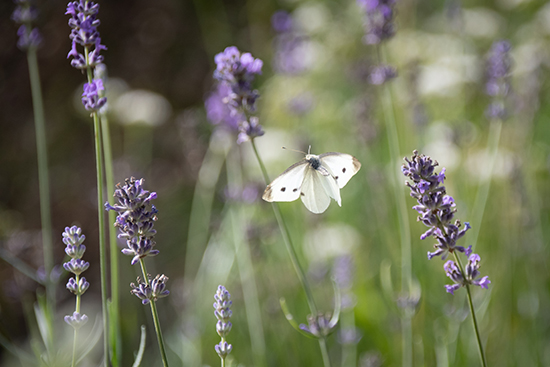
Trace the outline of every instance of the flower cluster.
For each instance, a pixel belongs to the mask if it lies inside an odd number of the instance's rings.
[[[373,67],[370,73],[369,78],[370,83],[374,85],[381,85],[385,83],[385,82],[394,78],[397,76],[397,70],[393,66],[387,65],[379,65]]]
[[[402,167],[403,174],[409,178],[412,182],[405,182],[411,191],[411,196],[417,199],[418,205],[413,207],[419,214],[418,220],[430,228],[420,238],[425,239],[431,236],[435,237],[438,242],[435,246],[436,251],[432,253],[428,252],[429,259],[439,255],[443,260],[452,252],[456,250],[470,255],[471,249],[456,245],[457,240],[464,236],[466,232],[470,227],[469,223],[465,223],[465,228],[461,230],[461,225],[458,220],[452,223],[454,216],[456,204],[451,196],[447,195],[443,184],[445,177],[445,169],[443,168],[440,173],[435,173],[435,167],[439,164],[428,157],[419,154],[416,150],[411,159],[405,158],[406,163]]]
[[[430,228],[419,238],[424,239],[431,237],[436,237],[435,252],[428,252],[428,258],[431,259],[436,256],[440,256],[443,260],[451,253],[458,251],[470,257],[463,276],[459,265],[450,260],[443,266],[449,277],[455,281],[456,285],[447,287],[447,291],[451,293],[463,285],[468,284],[479,285],[486,289],[489,283],[487,276],[477,282],[475,278],[479,275],[479,256],[471,253],[471,246],[466,249],[457,245],[457,240],[464,236],[470,227],[469,223],[465,223],[465,229],[460,229],[461,225],[459,221],[452,222],[456,211],[456,205],[453,198],[446,194],[446,190],[443,184],[445,177],[444,167],[439,174],[434,171],[438,163],[414,150],[412,158],[405,158],[406,163],[402,167],[402,173],[412,181],[405,184],[411,189],[411,196],[417,199],[418,205],[413,207],[419,214],[418,220]]]
[[[285,11],[281,10],[274,13],[271,18],[272,27],[277,34],[274,40],[274,56],[273,61],[274,69],[281,73],[294,75],[302,73],[311,68],[312,60],[308,55],[310,51],[310,43],[308,37],[296,31],[293,25],[292,16]]]
[[[236,47],[232,46],[227,48],[222,52],[215,56],[216,69],[214,73],[214,78],[218,80],[220,84],[225,85],[224,94],[219,96],[229,109],[230,115],[238,119],[239,138],[238,143],[252,139],[264,133],[256,118],[248,118],[248,115],[256,110],[256,102],[259,96],[258,90],[252,90],[252,83],[256,75],[261,74],[261,70],[263,63],[261,59],[256,59],[249,53],[241,53]]]
[[[21,50],[25,50],[31,47],[35,48],[39,46],[42,40],[42,38],[37,28],[33,28],[32,25],[33,21],[37,18],[37,11],[31,4],[30,0],[13,0],[17,6],[12,14],[11,18],[15,23],[20,24],[17,34],[19,37],[17,45]]]
[[[313,337],[318,338],[322,338],[327,336],[331,334],[335,329],[338,323],[338,319],[333,317],[330,313],[324,314],[320,312],[315,316],[309,314],[307,320],[309,325],[301,324],[300,323],[299,328],[307,334]]]
[[[85,314],[81,314],[79,308],[80,304],[79,300],[89,287],[89,284],[84,277],[80,278],[81,273],[88,269],[89,263],[82,260],[82,257],[86,249],[85,245],[83,245],[85,238],[80,227],[74,226],[70,227],[66,227],[64,232],[62,234],[62,239],[66,246],[65,251],[68,256],[72,259],[62,265],[68,271],[75,274],[75,278],[71,277],[65,287],[71,292],[77,296],[77,308],[72,315],[68,315],[64,317],[65,322],[77,329],[84,325],[87,322],[88,318]]]
[[[171,293],[166,289],[166,283],[169,278],[164,275],[157,275],[153,280],[148,273],[148,282],[142,281],[140,277],[137,277],[137,285],[133,283],[130,284],[131,288],[132,288],[131,293],[135,295],[142,300],[142,304],[146,305],[150,302],[167,296]]]
[[[67,58],[72,57],[71,64],[74,68],[82,70],[90,68],[94,68],[103,61],[103,56],[99,53],[107,48],[101,44],[101,39],[97,28],[101,22],[97,18],[99,5],[91,1],[83,0],[70,2],[67,6],[66,13],[71,16],[68,23],[71,28],[70,38],[72,41],[71,51],[68,53]],[[84,92],[82,96],[82,103],[88,111],[96,111],[105,105],[107,99],[98,95],[103,89],[103,83],[99,79],[95,79],[84,85]],[[84,49],[83,53],[78,52],[77,45],[80,45]]]
[[[493,98],[486,110],[486,116],[492,119],[505,119],[507,115],[504,101],[510,90],[510,71],[512,62],[510,56],[511,46],[509,42],[504,40],[493,43],[487,61],[487,74],[486,93]]]
[[[464,276],[457,265],[451,260],[447,261],[444,266],[445,271],[447,276],[456,283],[452,285],[445,285],[447,292],[454,294],[454,291],[467,284],[476,285],[482,288],[488,289],[488,285],[491,283],[487,276],[485,276],[480,279],[476,279],[480,274],[478,270],[479,268],[480,256],[476,254],[471,254],[469,257],[468,262],[464,270]]]
[[[357,0],[357,2],[365,14],[364,24],[365,30],[365,35],[363,39],[366,44],[378,44],[387,39],[393,37],[395,33],[395,29],[393,21],[395,0]]]
[[[126,239],[127,247],[121,251],[123,254],[133,256],[131,263],[133,265],[146,256],[155,256],[160,252],[154,248],[155,243],[154,238],[156,231],[153,227],[154,223],[157,219],[156,215],[158,211],[155,206],[151,204],[152,200],[157,198],[157,194],[143,189],[142,187],[144,179],[137,180],[133,177],[125,180],[125,185],[117,184],[117,188],[114,193],[114,197],[118,199],[118,203],[112,206],[106,201],[105,206],[106,211],[113,210],[118,213],[114,226],[119,228],[120,232],[118,238]]]
[[[225,338],[231,330],[232,326],[230,319],[232,315],[231,307],[232,305],[231,296],[224,286],[219,285],[214,297],[215,299],[213,306],[215,310],[214,314],[218,320],[216,327],[217,333],[222,339],[214,348],[223,361],[229,353],[230,353],[233,345],[226,343]]]
[[[239,122],[245,120],[241,113],[232,113],[228,105],[223,100],[231,93],[231,89],[229,85],[225,83],[218,83],[216,87],[205,99],[205,107],[208,120],[214,125],[218,125],[227,128],[232,131],[238,131],[239,126]]]

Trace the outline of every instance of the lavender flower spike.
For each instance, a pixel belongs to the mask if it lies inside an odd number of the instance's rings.
[[[143,282],[139,276],[137,279],[137,285],[133,283],[130,284],[131,288],[132,288],[131,293],[135,295],[142,300],[142,304],[146,305],[152,301],[168,296],[170,293],[166,288],[166,282],[170,279],[163,274],[161,275],[157,275],[153,280],[148,274],[149,283]]]
[[[507,41],[503,40],[493,43],[487,61],[487,72],[486,94],[492,97],[492,101],[486,109],[486,114],[489,119],[504,119],[508,116],[505,106],[505,101],[510,89],[510,71],[512,63],[510,56],[511,44]]]
[[[17,44],[18,48],[22,50],[26,50],[30,48],[36,48],[41,44],[42,38],[37,28],[32,28],[32,23],[37,17],[37,11],[31,4],[31,0],[14,0],[17,5],[11,17],[11,18],[16,24],[20,24],[17,34],[19,37]]]
[[[465,249],[464,247],[456,245],[457,241],[462,238],[470,227],[469,223],[466,223],[464,229],[460,229],[461,223],[457,220],[452,223],[456,209],[456,205],[453,198],[446,194],[446,189],[442,185],[445,179],[445,169],[443,168],[440,173],[435,173],[435,167],[439,165],[429,157],[423,155],[419,155],[415,150],[411,159],[405,158],[406,163],[402,167],[402,173],[411,180],[405,184],[411,189],[411,196],[417,199],[418,205],[413,207],[419,214],[418,220],[430,228],[420,238],[425,239],[431,236],[435,237],[438,242],[434,245],[436,252],[428,252],[429,259],[439,255],[444,260],[450,252],[458,251],[464,253],[468,256],[471,252],[471,248]]]
[[[445,286],[448,293],[454,294],[454,291],[468,284],[479,286],[484,289],[488,289],[488,285],[492,282],[488,278],[488,276],[485,276],[480,279],[476,279],[480,274],[478,270],[479,268],[480,257],[476,254],[471,254],[464,271],[465,275],[464,277],[459,268],[454,262],[450,260],[445,263],[444,267],[447,276],[453,280],[455,284]]]
[[[155,192],[152,193],[142,188],[144,179],[137,180],[133,177],[125,180],[125,185],[117,184],[117,189],[115,190],[114,197],[118,198],[118,203],[114,205],[110,205],[107,201],[105,204],[105,210],[115,210],[118,214],[114,225],[119,228],[120,232],[118,237],[126,239],[127,244],[127,248],[120,251],[126,255],[134,256],[131,263],[133,265],[146,256],[155,256],[160,252],[154,248],[155,244],[154,237],[157,231],[153,228],[154,223],[157,219],[156,215],[158,211],[151,201],[157,197]]]
[[[357,0],[357,2],[365,14],[364,26],[365,30],[365,35],[363,39],[366,44],[378,44],[394,36],[395,32],[395,28],[393,22],[395,0]]]
[[[221,337],[221,342],[214,346],[216,351],[223,361],[232,349],[232,345],[226,342],[225,338],[231,330],[232,326],[230,319],[232,315],[231,307],[232,305],[231,296],[224,286],[220,285],[214,297],[216,302],[213,305],[215,310],[214,314],[218,320],[216,327],[217,332]]]

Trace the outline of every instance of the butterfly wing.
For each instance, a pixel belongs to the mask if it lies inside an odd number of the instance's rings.
[[[322,163],[333,175],[339,188],[343,188],[351,178],[358,172],[361,167],[361,163],[354,157],[348,154],[333,152],[329,152],[318,155]]]
[[[330,197],[325,188],[326,184],[322,181],[329,178],[334,181],[331,176],[323,176],[308,164],[306,169],[304,178],[301,189],[301,199],[307,209],[316,214],[323,213],[328,207],[330,203]]]
[[[305,160],[303,160],[291,166],[276,178],[274,179],[272,183],[267,186],[262,197],[266,201],[271,202],[275,201],[280,202],[289,202],[298,199],[301,193],[301,187],[305,177],[306,171],[308,169],[309,163]]]

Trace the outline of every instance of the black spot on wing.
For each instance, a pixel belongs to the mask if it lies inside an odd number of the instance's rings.
[[[286,187],[282,187],[281,190],[283,192],[287,191],[286,190]]]
[[[339,176],[335,176],[334,179],[337,180],[338,180]]]
[[[301,192],[301,196],[305,196],[305,193]]]
[[[294,192],[298,191],[298,188],[294,188],[296,189],[293,189],[293,193]]]
[[[342,170],[343,174],[344,172],[345,174],[346,170],[345,166]]]

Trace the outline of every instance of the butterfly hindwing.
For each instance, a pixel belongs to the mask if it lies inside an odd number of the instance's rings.
[[[305,170],[309,168],[309,163],[305,160],[303,160],[286,169],[283,173],[273,180],[273,182],[267,186],[262,197],[266,201],[271,202],[275,201],[280,202],[287,202],[296,200],[300,196],[302,183],[304,180]]]
[[[361,163],[356,158],[351,155],[342,153],[333,152],[329,152],[318,155],[323,165],[327,167],[329,171],[333,174],[339,188],[343,188],[351,178],[358,172],[361,167]]]
[[[324,212],[328,207],[330,203],[330,197],[325,188],[325,186],[321,180],[326,179],[308,164],[306,169],[304,178],[301,189],[301,199],[307,209],[316,214]]]

